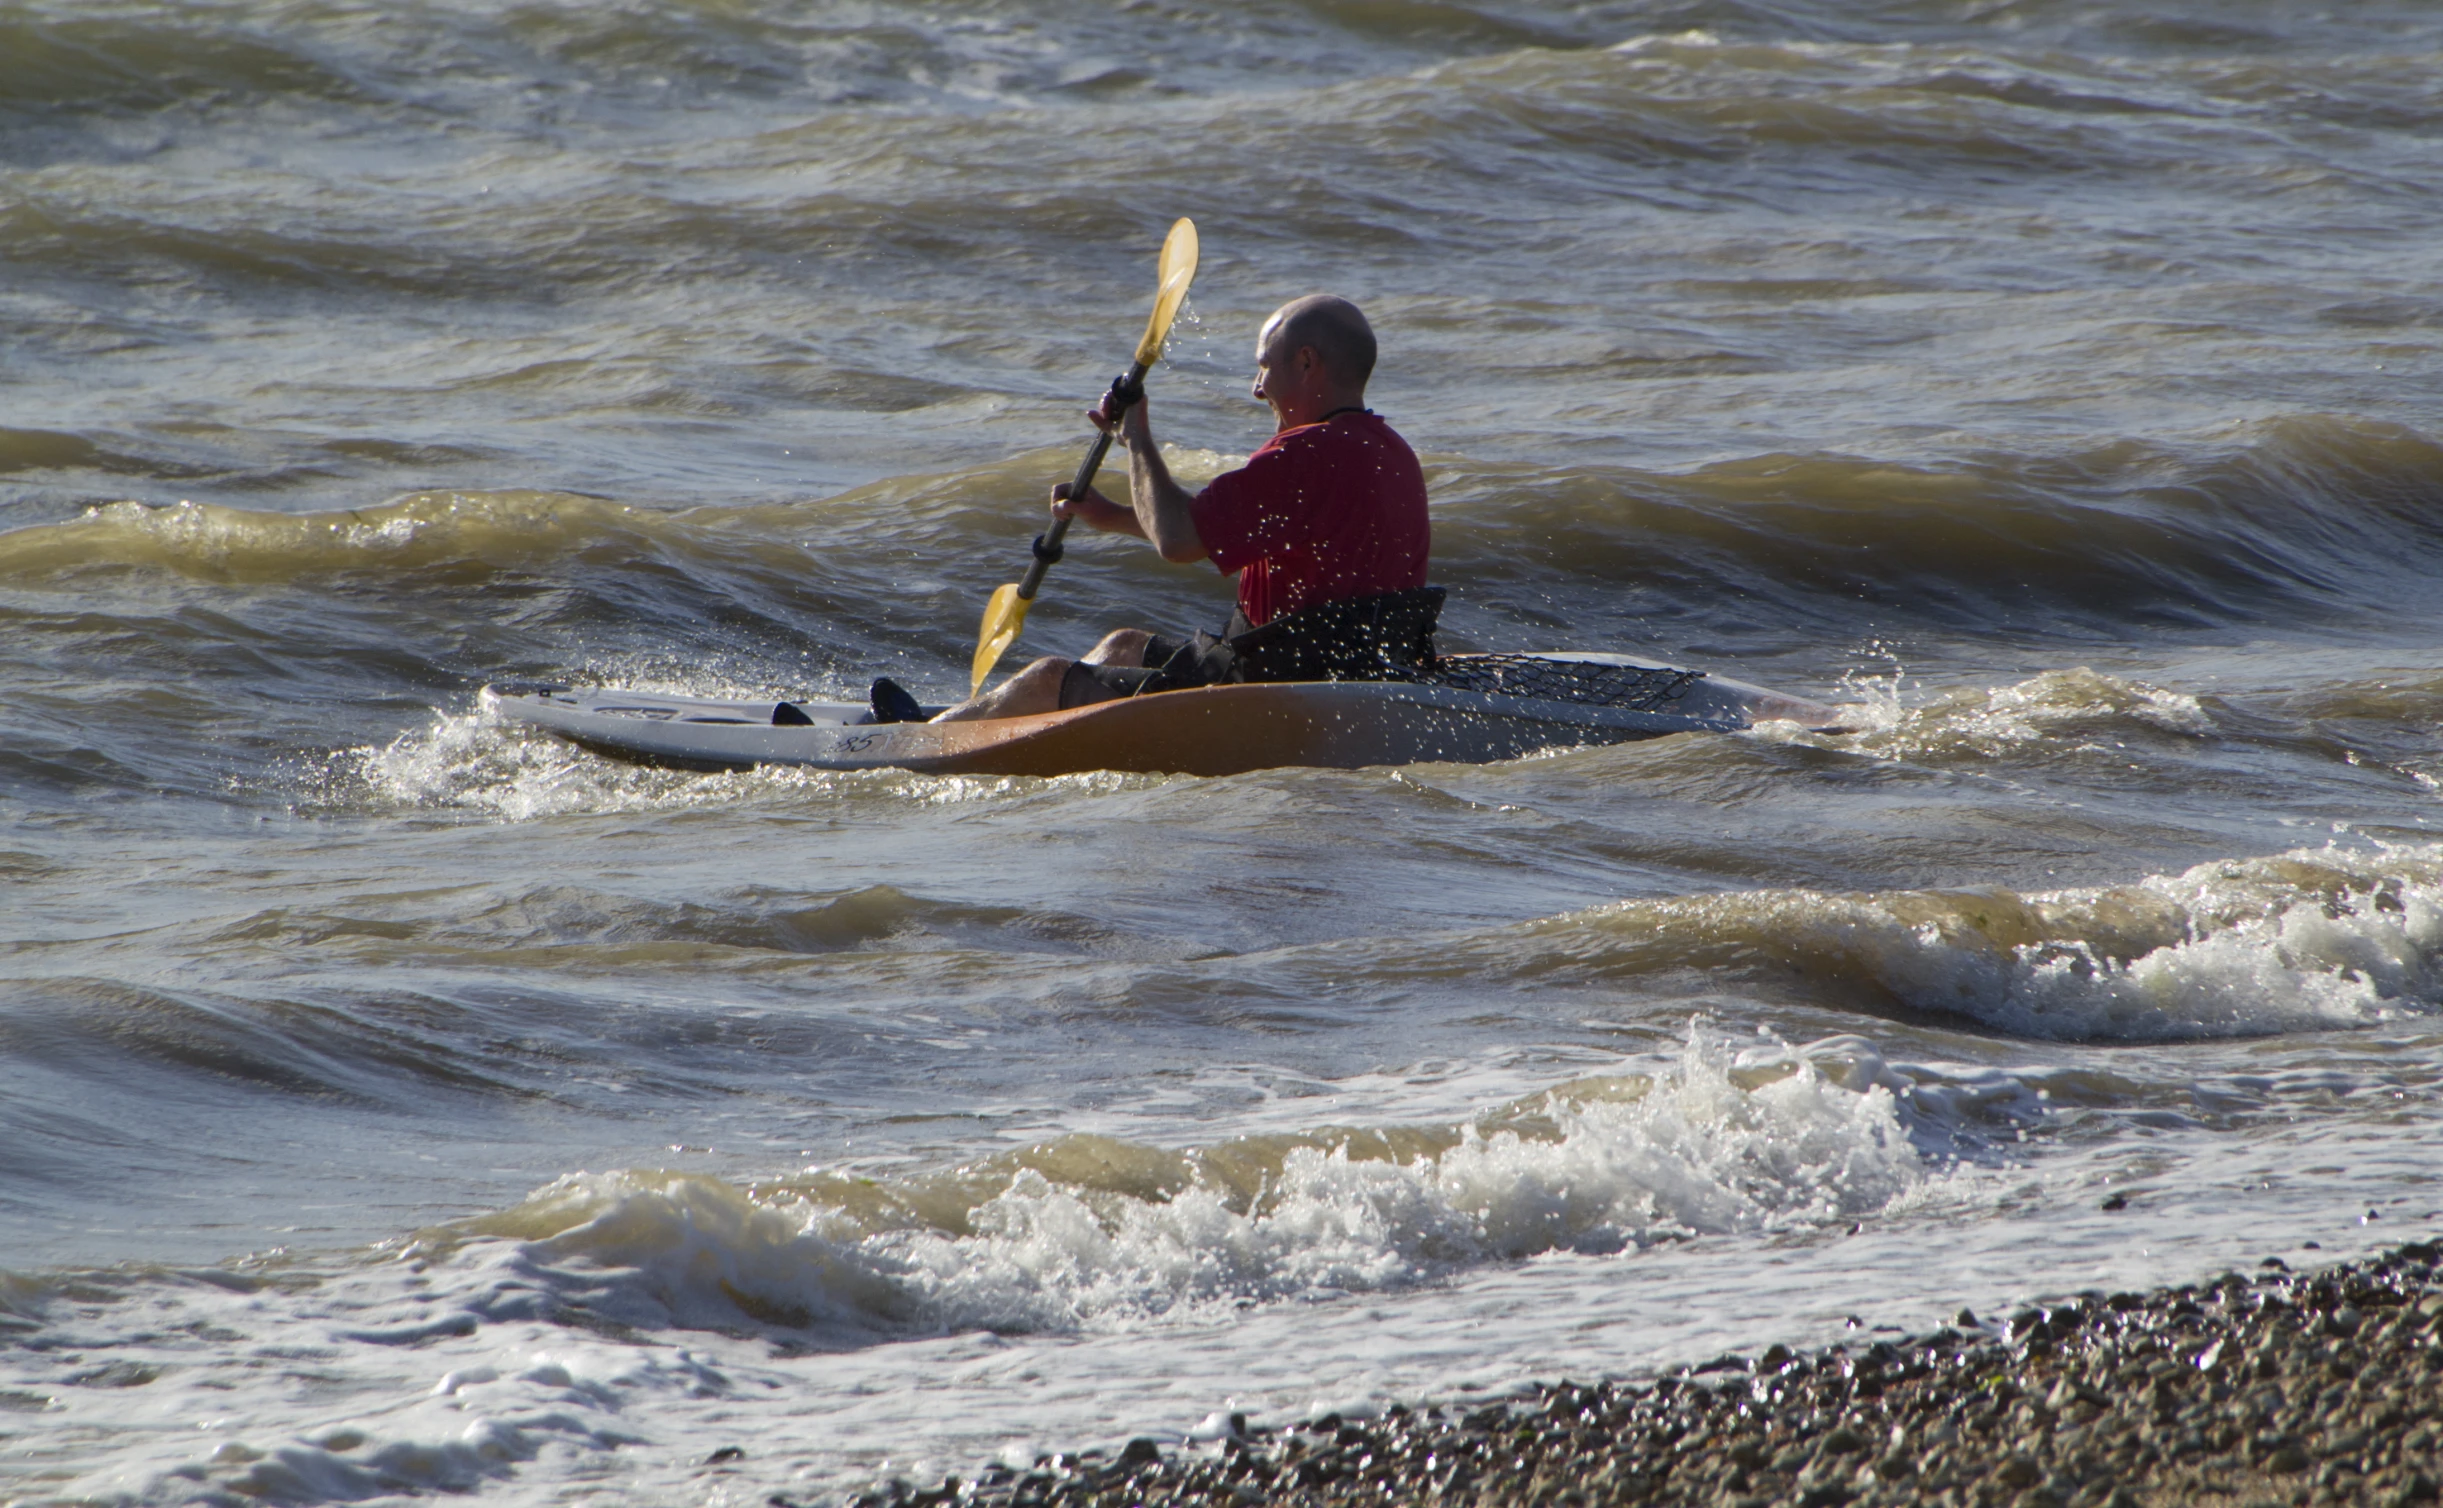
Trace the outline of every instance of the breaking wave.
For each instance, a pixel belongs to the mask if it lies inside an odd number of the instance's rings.
[[[1234,1306],[1407,1286],[1470,1267],[1557,1250],[1604,1252],[1694,1234],[1797,1230],[1871,1216],[1927,1177],[1890,1089],[1849,1067],[1833,1075],[1779,1044],[1737,1052],[1700,1029],[1660,1073],[1593,1084],[1481,1126],[1253,1139],[1186,1154],[1080,1136],[901,1187],[817,1174],[742,1187],[699,1176],[635,1172],[567,1177],[518,1208],[427,1239],[442,1248],[479,1235],[520,1241],[520,1262],[592,1316],[629,1325],[718,1325],[739,1317],[797,1327],[875,1326],[1034,1331],[1122,1326]]]
[[[2260,858],[2220,860],[2126,885],[2025,893],[1998,887],[1844,895],[1782,890],[1634,901],[1529,925],[1511,946],[1484,941],[1485,952],[1516,952],[1497,972],[1555,982],[1618,982],[1693,969],[1765,991],[1875,1012],[1950,1017],[2014,1036],[2057,1041],[2185,1041],[2362,1027],[2443,1010],[2443,849],[2431,847],[2303,850]]]

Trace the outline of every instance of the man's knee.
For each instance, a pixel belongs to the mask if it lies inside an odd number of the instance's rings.
[[[1087,664],[1140,667],[1144,664],[1143,651],[1153,636],[1147,630],[1129,628],[1111,631],[1083,658]]]
[[[1040,657],[1031,662],[1010,678],[1003,689],[1018,688],[1039,692],[1047,688],[1057,688],[1063,684],[1063,676],[1072,666],[1073,662],[1059,657]]]

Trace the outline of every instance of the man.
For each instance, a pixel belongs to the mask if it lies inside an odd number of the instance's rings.
[[[1431,538],[1422,470],[1410,447],[1363,402],[1376,357],[1376,340],[1360,309],[1343,298],[1312,294],[1276,310],[1259,333],[1252,395],[1272,408],[1277,431],[1243,466],[1192,495],[1175,482],[1152,437],[1147,405],[1141,398],[1116,419],[1129,459],[1132,504],[1119,506],[1092,489],[1075,499],[1063,483],[1052,492],[1054,515],[1073,515],[1095,529],[1144,537],[1171,563],[1212,560],[1219,571],[1238,575],[1238,612],[1221,637],[1198,633],[1182,640],[1133,629],[1114,630],[1081,660],[1039,658],[996,689],[939,715],[934,721],[1004,718],[1082,706],[1130,695],[1237,681],[1397,677],[1432,661],[1430,638],[1441,592],[1424,586]],[[875,717],[886,722],[920,714],[901,688],[877,681]],[[1107,433],[1114,423],[1107,401],[1088,416]]]

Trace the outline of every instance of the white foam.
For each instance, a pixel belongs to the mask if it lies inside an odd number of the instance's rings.
[[[493,1362],[454,1367],[423,1388],[417,1353],[383,1356],[360,1346],[349,1356],[360,1389],[376,1396],[350,1413],[304,1425],[261,1397],[219,1402],[207,1391],[156,1383],[118,1421],[126,1438],[118,1462],[73,1481],[63,1496],[72,1501],[115,1504],[203,1501],[340,1502],[409,1493],[474,1491],[512,1476],[521,1465],[546,1459],[599,1458],[648,1438],[643,1420],[664,1400],[711,1397],[727,1386],[720,1373],[678,1347],[653,1350],[573,1343],[535,1327],[515,1326],[487,1336]]]
[[[476,809],[516,822],[568,813],[666,808],[705,798],[715,783],[736,784],[736,776],[703,777],[593,759],[561,740],[506,726],[496,715],[481,711],[469,714],[437,714],[428,729],[404,733],[385,746],[353,751],[342,760],[375,803],[405,807],[448,806]]]
[[[1960,946],[1932,925],[1915,929],[1912,943],[1888,954],[1894,981],[1914,1000],[1948,1000],[1981,1021],[2019,1035],[2049,1038],[2175,1040],[2321,1030],[2394,1021],[2443,1006],[2443,851],[2355,853],[2333,850],[2200,865],[2176,877],[2151,877],[2135,889],[2174,908],[2186,938],[2121,963],[2083,939],[1999,949]],[[2065,910],[2115,899],[2111,891],[2083,890],[2033,897]]]
[[[1095,772],[1044,779],[955,775],[927,776],[898,770],[832,771],[779,765],[729,772],[689,772],[638,765],[594,756],[549,734],[508,721],[481,708],[469,713],[436,713],[428,726],[402,733],[386,745],[352,748],[291,770],[291,781],[320,806],[461,810],[519,823],[563,816],[727,806],[763,796],[878,797],[933,806],[951,806],[1031,795],[1049,789],[1096,795],[1141,785],[1146,778]],[[699,687],[683,690],[690,695],[718,694]]]
[[[2302,850],[2262,858],[2216,861],[2133,885],[2015,894],[2001,890],[1862,894],[1780,891],[1617,904],[1577,918],[1620,935],[1625,960],[1711,957],[1739,943],[1917,1010],[1955,1014],[2021,1037],[2066,1041],[2184,1041],[2364,1027],[2443,1009],[2443,845]],[[1570,918],[1530,929],[1569,938]]]
[[[2209,737],[2216,731],[2211,717],[2196,697],[2082,667],[2049,672],[2000,688],[1954,690],[1914,705],[1904,699],[1903,673],[1897,666],[1887,675],[1845,677],[1844,723],[1853,731],[1837,735],[1802,735],[1857,752],[1897,759],[1965,756],[1984,759],[2003,757],[2049,741],[2071,749],[2100,749],[2115,727],[2183,738]]]
[[[2145,887],[2183,907],[2195,936],[2122,965],[2096,958],[2092,949],[2076,948],[2047,957],[2023,948],[1990,1021],[2037,1036],[2062,1019],[2078,1022],[2082,1036],[2235,1035],[2367,1025],[2399,1019],[2443,1006],[2443,900],[2433,855],[2418,859],[2333,854],[2287,856],[2292,862],[2330,864],[2347,885],[2338,895],[2292,889],[2259,914],[2232,905],[2280,860],[2199,866],[2174,880],[2150,879]]]
[[[1290,1149],[1263,1197],[1240,1209],[1219,1189],[1195,1185],[1159,1202],[1094,1193],[1027,1171],[967,1215],[970,1232],[862,1227],[840,1210],[792,1201],[760,1202],[712,1178],[630,1173],[569,1177],[509,1220],[560,1228],[525,1249],[547,1280],[624,1322],[725,1323],[747,1316],[813,1326],[868,1325],[1046,1331],[1119,1328],[1161,1318],[1226,1313],[1240,1305],[1407,1287],[1475,1266],[1559,1250],[1600,1253],[1678,1236],[1783,1230],[1870,1214],[1924,1177],[1888,1087],[1844,1087],[1783,1047],[1766,1049],[1771,1067],[1737,1059],[1701,1029],[1643,1097],[1554,1110],[1556,1137],[1473,1130],[1444,1154],[1398,1164],[1304,1146]]]

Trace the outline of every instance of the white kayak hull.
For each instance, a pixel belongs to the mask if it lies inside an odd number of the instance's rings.
[[[870,723],[861,703],[708,700],[629,691],[504,684],[486,688],[484,701],[500,718],[544,729],[596,752],[652,764],[711,770],[787,764],[844,770],[893,767],[923,772],[1050,776],[1092,770],[1212,775],[1286,766],[1345,768],[1430,762],[1490,762],[1555,748],[1618,743],[1684,732],[1735,731],[1773,720],[1823,728],[1838,720],[1833,707],[1729,680],[1607,655],[1499,656],[1508,667],[1532,660],[1569,673],[1637,669],[1668,690],[1627,706],[1401,682],[1314,682],[1232,685],[1146,695],[1027,717],[952,723]]]

